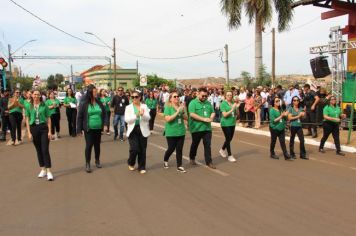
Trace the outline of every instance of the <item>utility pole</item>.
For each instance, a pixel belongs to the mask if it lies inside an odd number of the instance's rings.
[[[226,83],[228,87],[230,86],[229,79],[229,67],[228,52],[228,45],[226,44],[224,48],[225,50],[225,60],[224,62],[226,66]]]
[[[70,66],[71,72],[71,78],[70,83],[70,87],[74,92],[75,86],[73,86],[73,65]]]
[[[12,45],[8,44],[8,55],[9,69],[10,73],[9,74],[9,86],[12,91],[13,86],[12,88],[12,59],[11,50],[11,46]]]
[[[117,86],[116,75],[116,40],[114,37],[113,42],[113,51],[114,67],[114,90],[116,91]]]
[[[275,75],[276,77],[275,72],[275,28],[272,28],[272,88],[276,87],[275,86]]]

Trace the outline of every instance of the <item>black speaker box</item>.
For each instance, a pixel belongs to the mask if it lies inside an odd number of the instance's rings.
[[[316,79],[319,78],[323,78],[331,74],[326,57],[321,57],[321,56],[310,60],[311,70],[312,68],[313,75]]]

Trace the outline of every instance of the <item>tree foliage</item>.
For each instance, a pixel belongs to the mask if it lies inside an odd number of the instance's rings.
[[[27,77],[18,77],[11,79],[13,80],[12,82],[14,87],[18,86],[16,85],[18,84],[20,85],[20,89],[23,90],[31,90],[33,85],[33,80],[36,78],[25,76]]]
[[[270,86],[271,84],[271,74],[267,72],[267,68],[266,65],[263,64],[259,69],[259,73],[258,78],[256,82],[258,86],[262,85],[263,86]]]
[[[62,74],[58,74],[58,73],[54,75],[50,75],[47,79],[47,85],[48,89],[58,89],[58,88],[64,80],[64,76]]]
[[[153,74],[151,75],[147,75],[147,87],[148,89],[152,89],[158,87],[159,87],[164,84],[169,86],[170,90],[171,89],[175,87],[174,81],[166,79],[163,78],[156,75],[157,74]],[[140,84],[139,79],[140,75],[135,79],[133,83],[135,87],[140,87]]]

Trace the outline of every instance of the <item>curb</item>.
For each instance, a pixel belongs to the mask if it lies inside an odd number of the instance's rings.
[[[270,137],[270,132],[261,130],[246,128],[238,126],[236,126],[235,130],[238,131],[253,134],[265,136]],[[356,148],[351,146],[341,145],[341,147],[342,151],[350,153],[356,153]],[[313,139],[307,138],[305,138],[305,144],[306,144],[319,147],[320,142]],[[325,144],[325,148],[333,149],[336,150],[335,145],[335,144],[330,142],[326,142]],[[212,126],[215,127],[220,127],[220,124],[218,123],[212,122]],[[286,136],[286,140],[291,140],[289,139],[291,138]],[[295,142],[299,142],[299,139],[295,139]]]

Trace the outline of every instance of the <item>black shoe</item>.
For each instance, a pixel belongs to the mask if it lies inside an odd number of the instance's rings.
[[[290,158],[295,160],[296,159],[296,155],[294,154],[290,154]]]
[[[270,158],[278,160],[279,158],[277,155],[273,154],[272,155],[271,153]]]
[[[306,155],[302,155],[301,154],[300,159],[309,160],[309,156],[308,158]]]
[[[284,154],[285,161],[286,160],[291,161],[295,160],[288,154]]]
[[[91,171],[90,163],[86,163],[86,171],[87,173],[91,173],[92,169]]]
[[[345,156],[346,154],[344,152],[338,151],[337,150],[336,155],[341,156]]]
[[[102,165],[101,165],[99,160],[97,161],[96,161],[95,165],[96,163],[96,168],[102,168]]]
[[[207,166],[212,169],[216,169],[215,165],[212,164],[214,163],[209,163]]]
[[[114,135],[114,141],[117,140],[118,135]]]
[[[325,150],[323,148],[319,148],[319,152],[321,153],[325,153]]]
[[[191,159],[190,162],[191,165],[197,165],[196,161]]]

